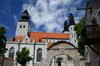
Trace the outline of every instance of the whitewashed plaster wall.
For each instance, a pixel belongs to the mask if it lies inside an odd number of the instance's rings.
[[[5,57],[8,57],[9,55],[9,51],[11,47],[14,47],[15,50],[14,55],[14,66],[15,66],[16,60],[15,62],[16,57],[16,53],[18,50],[18,42],[12,41],[8,41],[6,45],[6,48],[8,48],[8,50],[5,54]],[[27,47],[27,50],[28,48],[30,52],[29,57],[30,55],[33,59],[33,43],[28,43],[30,44],[25,43],[21,43],[20,46],[20,52],[23,47]],[[33,61],[31,60],[28,65],[31,66],[33,66]],[[20,66],[19,63],[18,66]]]
[[[77,41],[78,43],[76,31],[74,31],[74,26],[76,25],[71,25],[69,26],[70,38],[70,43],[74,44],[77,48]]]
[[[35,60],[34,58],[35,63],[42,63],[40,62],[36,62],[37,56],[37,51],[40,47],[42,50],[42,58],[47,58],[47,48],[46,43],[37,42],[35,45]]]

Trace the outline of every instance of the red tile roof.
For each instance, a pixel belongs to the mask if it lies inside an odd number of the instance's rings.
[[[48,42],[48,48],[53,44],[55,43],[53,42]]]
[[[45,38],[58,39],[69,39],[69,34],[59,33],[51,33],[39,32],[31,32],[30,35],[30,41],[32,42],[35,35],[35,38]]]
[[[9,60],[13,60],[15,59],[4,57]]]
[[[69,34],[59,33],[51,33],[39,32],[31,32],[30,35],[30,41],[33,42],[33,38],[35,37],[35,42],[39,42],[39,38],[41,41],[42,42],[44,42],[43,38],[56,39],[69,39]],[[18,41],[19,37],[19,36],[15,36],[15,37],[12,38],[8,41],[13,41],[13,38],[15,38],[15,41]],[[48,47],[49,47],[55,42],[49,42]],[[21,41],[23,41],[24,37],[20,36],[20,40]]]
[[[9,41],[13,41],[13,38],[15,38],[15,41],[18,41],[19,37],[19,36],[14,36],[14,37],[10,39]],[[25,37],[20,36],[20,40],[22,42],[24,38]]]

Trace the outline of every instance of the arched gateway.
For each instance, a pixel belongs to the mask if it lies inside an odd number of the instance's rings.
[[[48,51],[47,51],[47,58],[43,58],[41,63],[42,66],[50,66],[51,65],[51,62],[54,57],[58,55],[67,55],[67,56],[70,56],[73,60],[75,65],[74,66],[79,66],[79,56],[78,57],[77,48],[73,44],[70,43],[65,41],[60,41],[53,44],[48,48]],[[59,62],[59,64],[62,64]],[[60,66],[61,66],[61,65]]]

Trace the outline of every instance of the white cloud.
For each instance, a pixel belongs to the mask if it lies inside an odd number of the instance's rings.
[[[6,10],[9,12],[11,12],[12,7],[11,3],[12,2],[7,0],[6,3]]]
[[[15,21],[15,25],[17,22],[17,16],[15,15],[13,15]]]
[[[4,26],[5,28],[5,29],[9,30],[11,29],[7,26],[1,23],[0,22],[0,27]]]
[[[79,11],[77,12],[76,8],[78,4],[79,4],[83,1],[81,0],[75,0],[77,1],[71,0],[47,0],[49,1],[45,0],[37,0],[35,7],[33,4],[29,4],[25,3],[23,5],[23,10],[25,10],[27,6],[28,13],[29,11],[30,18],[33,23],[35,26],[34,25],[35,31],[37,31],[41,28],[42,28],[41,32],[43,30],[47,32],[62,32],[63,30],[63,24],[66,18],[67,21],[69,16],[65,16],[68,15],[69,15],[70,9],[71,7],[71,13],[73,13],[75,15],[77,13],[78,13],[77,16],[74,16],[75,18],[74,17],[76,24],[79,20],[79,19],[83,17],[84,14],[85,16],[84,11]],[[41,27],[42,26],[44,27]],[[33,28],[32,29],[33,31]]]

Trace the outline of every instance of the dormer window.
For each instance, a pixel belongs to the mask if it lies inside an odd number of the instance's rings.
[[[39,39],[39,42],[41,42],[41,39]]]
[[[22,28],[22,25],[20,25],[20,28]]]
[[[13,41],[15,41],[15,38],[13,38]]]
[[[25,28],[25,25],[23,25],[23,28]]]

